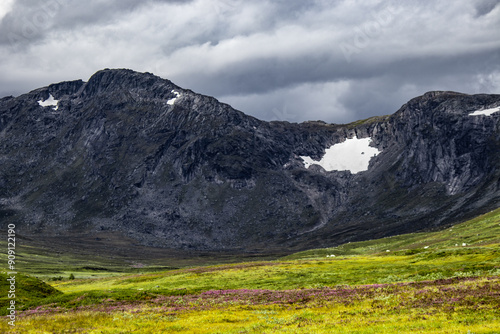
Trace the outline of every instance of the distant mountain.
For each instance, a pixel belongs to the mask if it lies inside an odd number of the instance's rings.
[[[346,242],[380,237],[433,228],[461,221],[500,206],[500,95],[469,95],[452,92],[430,92],[411,100],[394,114],[341,125],[317,121],[298,124],[285,122],[265,122],[246,115],[210,97],[197,94],[149,73],[107,69],[98,72],[86,82],[76,81],[54,84],[17,97],[6,97],[0,100],[0,221],[2,226],[12,222],[17,224],[19,234],[40,239],[56,235],[63,237],[96,236],[112,232],[150,246],[197,250],[266,251],[331,246]]]

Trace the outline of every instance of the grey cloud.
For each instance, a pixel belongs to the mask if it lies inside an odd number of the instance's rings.
[[[266,120],[276,120],[298,121],[322,119],[328,122],[339,123],[344,123],[359,119],[363,119],[376,115],[384,115],[393,113],[403,104],[412,98],[432,90],[450,90],[468,93],[494,93],[498,86],[494,82],[495,78],[488,75],[492,73],[500,73],[500,65],[495,61],[500,53],[500,49],[495,53],[460,55],[448,58],[438,57],[432,57],[424,59],[414,58],[380,64],[377,68],[371,68],[365,67],[356,72],[351,73],[343,72],[332,75],[333,78],[341,77],[349,83],[349,89],[341,92],[336,97],[337,105],[328,101],[328,96],[336,93],[334,89],[325,92],[322,100],[309,100],[305,97],[313,94],[313,91],[304,91],[303,95],[291,94],[286,93],[294,90],[297,84],[281,88],[279,94],[265,95],[266,89],[253,90],[261,93],[245,99],[246,94],[227,97],[226,101],[238,108]],[[481,82],[477,82],[478,75],[483,78]],[[312,83],[320,83],[325,81],[316,80]],[[224,81],[222,77],[215,83]],[[293,82],[288,79],[282,82]],[[212,88],[207,89],[209,94]],[[223,90],[230,91],[227,87]],[[306,104],[300,103],[307,100]],[[235,91],[240,88],[236,86]]]
[[[124,13],[131,12],[142,6],[145,6],[152,3],[185,3],[191,2],[193,0],[150,0],[146,1],[126,0],[110,0],[106,1],[90,0],[85,1],[73,0],[16,0],[11,11],[4,17],[0,23],[0,29],[3,33],[0,36],[0,44],[10,44],[11,46],[28,45],[36,42],[46,37],[47,34],[54,30],[67,29],[75,29],[91,25],[108,23],[111,22]]]
[[[476,14],[479,18],[479,16],[483,16],[488,14],[495,9],[495,8],[500,2],[499,0],[483,0],[478,2],[477,2],[475,7],[476,9]]]
[[[39,1],[17,0],[11,12],[0,23],[0,56],[5,60],[1,64],[0,94],[18,94],[59,80],[86,79],[97,70],[106,67],[127,67],[140,71],[149,71],[173,81],[180,86],[213,96],[259,118],[298,121],[321,119],[331,122],[347,122],[376,115],[392,113],[410,98],[430,90],[454,90],[470,93],[498,91],[500,74],[500,42],[498,38],[500,23],[495,17],[500,10],[496,0],[456,0],[452,6],[443,2],[425,1],[375,1],[231,0],[151,1],[113,0],[106,1],[48,0]],[[37,20],[37,31],[29,31],[30,21]],[[13,48],[11,42],[12,36],[21,36]]]
[[[403,78],[408,81],[423,82],[421,81],[436,82],[436,78],[441,78],[450,75],[484,73],[498,69],[498,59],[500,59],[500,49],[447,56],[429,56],[424,58],[417,56],[409,56],[403,59],[391,59],[373,64],[365,60],[352,64],[346,63],[344,59],[324,56],[307,56],[299,59],[285,60],[276,58],[253,60],[241,64],[231,65],[216,73],[199,73],[195,75],[190,74],[176,78],[186,85],[204,87],[206,92],[215,96],[226,95],[258,94],[273,90],[296,86],[303,82],[312,83],[343,79],[348,80],[364,80],[374,78],[382,78],[388,75],[394,78]]]

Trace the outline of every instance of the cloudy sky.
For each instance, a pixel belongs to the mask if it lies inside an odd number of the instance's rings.
[[[376,115],[392,114],[409,99],[431,90],[452,90],[467,93],[500,93],[500,0],[464,0],[444,1],[420,0],[398,1],[362,0],[141,0],[0,0],[0,96],[18,95],[55,82],[78,79],[87,80],[95,72],[104,68],[128,68],[143,72],[150,72],[171,80],[179,86],[212,96],[244,112],[265,120],[284,120],[295,122],[320,119],[329,122],[344,123]]]

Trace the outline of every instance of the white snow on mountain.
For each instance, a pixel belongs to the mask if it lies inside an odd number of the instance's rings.
[[[170,91],[176,95],[177,96],[173,98],[168,100],[167,103],[167,104],[172,105],[174,104],[178,97],[180,97],[181,94],[178,92],[174,90]]]
[[[52,109],[57,110],[58,110],[58,104],[59,100],[55,100],[51,93],[48,99],[44,101],[43,100],[39,100],[38,102],[40,106],[44,107],[53,106],[54,108]]]
[[[498,107],[483,110],[479,110],[472,112],[474,113],[469,114],[469,116],[475,116],[482,115],[491,116],[493,113],[498,112],[500,111],[500,106]]]
[[[327,171],[338,171],[349,170],[352,174],[368,170],[369,163],[372,157],[378,155],[381,151],[374,147],[369,146],[372,138],[364,138],[358,139],[355,135],[355,137],[338,144],[333,145],[329,148],[325,150],[325,154],[320,161],[316,161],[309,157],[305,156],[300,156],[303,160],[305,167],[308,168],[312,165],[318,165],[322,167]]]

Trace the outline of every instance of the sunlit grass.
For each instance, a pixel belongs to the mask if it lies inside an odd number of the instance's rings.
[[[324,257],[327,255],[343,256],[348,255],[364,255],[388,252],[409,251],[417,252],[426,250],[449,249],[457,249],[465,247],[476,247],[493,246],[498,247],[500,244],[500,208],[491,212],[468,221],[436,232],[420,233],[412,233],[380,239],[358,242],[349,243],[336,247],[331,248],[315,249],[297,253],[286,257],[283,259],[298,259]]]
[[[193,293],[215,289],[270,289],[277,290],[302,288],[332,287],[344,284],[352,285],[427,280],[465,276],[492,276],[500,274],[500,248],[492,247],[490,248],[473,248],[442,251],[427,251],[411,255],[355,256],[307,260],[294,260],[259,263],[259,262],[242,264],[192,268],[151,274],[115,277],[99,279],[56,282],[50,283],[56,288],[66,293],[76,293],[95,290],[114,291],[132,289],[139,291],[170,294],[181,293]]]
[[[365,333],[497,333],[500,326],[499,278],[493,279],[475,279],[391,285],[363,286],[356,288],[275,291],[251,290],[215,291],[197,295],[161,298],[140,304],[118,304],[111,302],[106,306],[106,302],[79,310],[46,314],[42,311],[29,312],[18,321],[16,331],[30,333],[58,333],[67,330],[85,333],[120,333],[129,332],[154,333]],[[0,329],[7,333],[8,329],[4,323]]]
[[[144,274],[121,272],[119,266],[109,267],[117,271],[74,270],[75,280],[65,278],[74,272],[65,270],[63,265],[57,270],[65,276],[63,281],[46,280],[56,291],[37,280],[19,274],[19,298],[18,310],[24,310],[17,321],[15,331],[4,322],[0,322],[0,333],[125,333],[129,332],[152,333],[427,333],[500,333],[500,209],[475,219],[438,232],[414,234],[344,245],[340,247],[307,251],[286,257],[280,260],[192,267]],[[43,273],[44,263],[52,263],[56,260],[45,254],[37,270]],[[34,253],[30,253],[23,261],[33,261]],[[94,262],[92,266],[102,266],[104,262]],[[79,262],[77,268],[86,266],[84,262]]]

